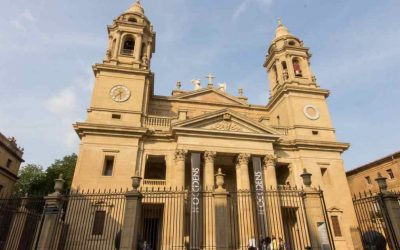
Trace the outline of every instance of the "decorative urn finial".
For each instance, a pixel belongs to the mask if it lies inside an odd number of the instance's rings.
[[[60,193],[62,192],[65,181],[63,178],[63,174],[61,173],[60,173],[58,178],[56,180],[55,178],[55,183],[54,187],[55,193]]]
[[[133,190],[137,190],[140,185],[141,180],[142,178],[138,176],[133,176],[132,178],[131,176]]]
[[[217,174],[215,175],[216,177],[216,181],[217,189],[223,189],[224,182],[224,178],[225,174],[223,174],[221,168],[219,168]]]

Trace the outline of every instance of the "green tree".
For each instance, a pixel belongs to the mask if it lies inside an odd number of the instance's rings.
[[[68,155],[63,157],[63,159],[58,159],[45,170],[43,170],[43,167],[38,165],[32,164],[28,164],[22,167],[21,168],[18,174],[19,179],[17,181],[14,187],[14,194],[19,196],[27,193],[31,195],[36,194],[46,195],[54,191],[54,180],[58,178],[60,174],[63,174],[63,178],[65,181],[64,190],[70,189],[77,159],[77,155],[73,153],[74,154]]]
[[[65,180],[64,189],[65,190],[67,190],[71,188],[72,180],[77,160],[77,156],[74,152],[73,154],[65,156],[61,160],[57,159],[54,163],[47,168],[46,173],[46,189],[49,193],[54,191],[54,180],[58,178],[60,174],[63,174],[63,179]]]
[[[46,180],[46,174],[44,171],[42,166],[33,164],[28,164],[20,168],[18,175],[19,178],[14,187],[14,194],[18,195],[31,194],[39,194],[44,192],[43,188],[45,184]]]

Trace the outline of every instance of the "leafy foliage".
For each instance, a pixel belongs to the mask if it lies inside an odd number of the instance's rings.
[[[14,195],[34,194],[38,194],[45,195],[54,191],[54,180],[58,178],[60,174],[63,174],[63,179],[65,180],[64,189],[70,189],[74,172],[77,159],[77,155],[73,153],[74,154],[68,155],[63,157],[63,159],[58,159],[45,170],[41,166],[33,164],[28,164],[22,167],[19,172],[18,176],[19,178],[14,187]]]

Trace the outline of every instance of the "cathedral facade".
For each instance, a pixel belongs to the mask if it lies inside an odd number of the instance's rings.
[[[312,174],[312,185],[321,187],[324,193],[328,218],[336,218],[331,223],[342,232],[333,237],[337,249],[353,249],[353,231],[357,224],[341,155],[350,144],[337,142],[327,103],[329,91],[320,87],[311,69],[309,49],[280,22],[268,50],[264,65],[269,78],[269,99],[267,105],[254,105],[249,103],[241,89],[237,95],[227,93],[224,86],[214,86],[211,73],[208,77],[207,86],[201,86],[200,81],[195,81],[195,91],[183,91],[179,82],[170,96],[154,95],[156,85],[151,67],[152,56],[156,48],[156,34],[140,3],[136,2],[108,26],[108,46],[103,63],[93,65],[95,81],[92,97],[86,120],[73,125],[81,140],[78,160],[72,185],[73,189],[102,189],[127,188],[131,186],[131,176],[142,177],[141,186],[155,188],[175,187],[187,189],[194,183],[190,157],[194,153],[200,155],[200,168],[196,178],[203,189],[212,189],[216,187],[215,176],[218,172],[225,174],[225,186],[227,190],[251,190],[257,187],[257,180],[254,174],[254,157],[261,159],[263,188],[276,189],[304,185],[301,176],[304,171]]]

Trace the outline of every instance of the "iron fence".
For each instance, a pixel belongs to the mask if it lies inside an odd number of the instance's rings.
[[[119,248],[121,231],[125,206],[125,192],[121,190],[96,191],[73,191],[68,194],[61,196],[61,208],[57,213],[58,218],[57,223],[53,231],[51,249],[63,250],[66,249],[112,249]]]
[[[373,193],[370,191],[362,193],[353,196],[353,202],[359,226],[364,249],[400,249],[399,241],[397,240],[384,200],[384,195],[381,193]],[[393,192],[392,194],[397,195],[398,202],[400,202],[400,194]]]
[[[304,249],[311,245],[303,199],[301,190],[291,188],[259,191],[240,190],[227,193],[226,198],[227,216],[223,218],[218,217],[216,211],[218,207],[214,191],[202,191],[196,194],[182,189],[152,189],[148,188],[139,190],[143,194],[142,225],[140,232],[140,245],[150,245],[152,249],[221,249],[219,237],[223,237],[217,229],[217,225],[227,224],[229,229],[227,241],[229,245],[227,249],[247,249],[252,246],[261,249],[263,244],[270,242],[276,245],[278,249]],[[193,213],[192,195],[199,197],[198,214]],[[330,242],[328,247],[334,248],[329,225],[327,223],[327,229]],[[324,207],[322,191],[320,192],[321,203]]]
[[[213,190],[203,190],[195,193],[184,189],[170,188],[157,189],[143,188],[139,190],[143,196],[138,247],[142,249],[147,246],[154,250],[159,249],[248,249],[252,247],[262,249],[269,243],[277,249],[304,249],[311,245],[302,190],[291,188],[257,191],[242,190],[217,192]],[[36,249],[45,216],[56,216],[50,232],[51,241],[48,249],[60,250],[75,249],[119,249],[126,202],[125,190],[113,191],[77,191],[61,195],[57,209],[46,206],[44,198],[22,198],[0,199],[0,249]],[[323,206],[323,194],[320,191],[320,199]],[[334,249],[332,240],[329,249]],[[329,224],[327,230],[331,240]]]
[[[4,197],[0,199],[0,250],[9,249],[27,250],[35,248],[37,242],[36,240],[39,236],[43,218],[42,212],[45,201],[42,197],[30,197],[26,196],[24,197]]]

